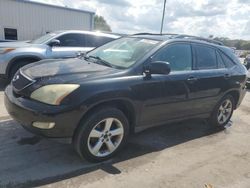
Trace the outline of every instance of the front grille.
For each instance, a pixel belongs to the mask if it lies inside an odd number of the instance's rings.
[[[19,70],[15,75],[12,81],[12,84],[15,90],[18,91],[19,91],[27,87],[33,83],[34,83],[34,80],[33,80],[26,76]]]

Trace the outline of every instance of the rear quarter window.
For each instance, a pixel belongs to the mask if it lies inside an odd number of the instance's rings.
[[[235,64],[232,60],[223,53],[220,53],[224,63],[225,63],[226,67],[228,67],[229,68],[234,66]]]
[[[228,56],[230,60],[234,63],[241,63],[239,59],[231,48],[226,47],[222,47],[221,50],[223,55],[224,54],[225,56],[225,53],[227,57]]]

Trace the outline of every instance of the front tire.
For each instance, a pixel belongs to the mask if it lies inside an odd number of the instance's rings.
[[[92,162],[100,162],[112,158],[122,147],[125,143],[127,139],[129,131],[129,124],[127,119],[123,112],[118,109],[111,107],[107,107],[105,108],[101,108],[100,110],[96,110],[91,113],[91,115],[81,121],[79,127],[76,131],[73,141],[74,146],[76,150],[80,157]]]
[[[15,64],[11,67],[8,77],[8,82],[10,83],[18,70],[24,66],[34,62],[38,61],[40,60],[26,59],[21,59],[23,60],[18,60],[13,63]]]
[[[235,101],[233,97],[230,95],[226,95],[220,100],[214,109],[210,118],[209,121],[213,126],[218,127],[224,128],[227,125],[231,118],[234,110],[235,105]]]

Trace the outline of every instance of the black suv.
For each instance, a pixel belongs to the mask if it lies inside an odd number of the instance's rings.
[[[230,48],[225,47],[218,42],[202,38],[184,35],[170,35],[138,34],[118,39],[93,50],[79,58],[63,60],[44,60],[21,68],[14,77],[11,84],[5,89],[5,105],[10,115],[30,131],[43,136],[53,138],[70,138],[76,150],[80,156],[92,161],[101,161],[109,158],[116,154],[126,141],[130,133],[137,132],[149,127],[165,124],[170,122],[181,121],[192,118],[207,118],[211,125],[224,127],[229,121],[233,112],[240,104],[245,94],[246,74],[246,69],[239,61]]]

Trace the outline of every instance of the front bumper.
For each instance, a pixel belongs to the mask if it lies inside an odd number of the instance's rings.
[[[26,129],[38,135],[51,138],[72,138],[75,130],[80,121],[83,114],[81,109],[69,109],[64,106],[52,106],[21,97],[15,97],[13,93],[12,87],[10,84],[5,91],[5,95],[4,100],[6,108],[9,114]],[[51,129],[40,129],[32,126],[32,122],[55,122],[55,127]]]

